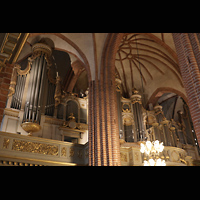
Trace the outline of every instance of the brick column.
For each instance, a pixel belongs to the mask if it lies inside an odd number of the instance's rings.
[[[115,111],[116,103],[115,88],[115,84],[113,89],[113,82],[108,83],[105,80],[101,82],[98,80],[90,82],[89,95],[89,165],[96,166],[114,166],[121,165],[119,153],[120,152],[119,145],[119,136],[117,122],[118,122],[115,118],[116,113]]]
[[[199,145],[200,145],[200,73],[199,68],[200,70],[199,61],[199,45],[198,38],[196,34],[178,33],[173,33],[173,37],[176,49],[178,59],[181,73],[188,100],[188,104],[190,111],[194,127],[197,137]]]
[[[3,113],[6,106],[7,99],[10,83],[12,72],[14,65],[6,64],[6,65],[2,70],[0,73],[0,124],[1,124],[3,117]]]

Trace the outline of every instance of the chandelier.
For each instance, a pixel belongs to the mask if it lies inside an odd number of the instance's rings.
[[[159,143],[159,141],[157,140],[152,142],[150,141],[146,141],[146,143],[141,143],[140,146],[140,152],[145,154],[147,156],[148,160],[144,160],[144,166],[166,166],[165,160],[163,160],[160,158],[159,157],[159,152],[160,154],[163,150],[164,149],[163,142]]]

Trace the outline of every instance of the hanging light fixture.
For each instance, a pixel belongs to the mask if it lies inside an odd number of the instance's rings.
[[[161,143],[157,140],[152,142],[150,141],[146,141],[146,143],[142,142],[140,145],[140,152],[145,154],[148,159],[144,161],[144,166],[166,166],[165,160],[161,160],[163,159],[159,158],[159,154],[163,151],[164,148],[163,143],[162,141]]]

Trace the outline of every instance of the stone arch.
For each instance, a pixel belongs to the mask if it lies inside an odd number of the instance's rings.
[[[184,93],[180,92],[180,91],[173,88],[167,87],[159,87],[161,88],[157,88],[152,94],[148,101],[147,106],[150,102],[151,103],[154,105],[156,104],[160,96],[162,96],[162,94],[167,93],[175,93],[183,98],[186,103],[188,104],[188,102],[187,98]]]
[[[109,33],[106,40],[103,51],[102,56],[102,62],[100,73],[100,77],[102,77],[105,64],[109,64],[110,68],[111,66],[111,71],[113,70],[112,67],[115,63],[115,56],[120,44],[121,40],[125,34],[126,35],[128,34],[126,33]],[[176,62],[178,62],[178,59],[176,53],[165,43],[160,39],[155,36],[151,33],[138,33],[141,35],[146,35],[158,44],[166,49],[171,56],[173,57]],[[175,70],[180,73],[180,69],[176,67],[175,66]],[[109,61],[109,63],[104,63],[105,59]]]
[[[106,118],[105,122],[102,122],[103,126],[106,126],[105,131],[106,133],[111,135],[112,145],[111,143],[112,149],[112,163],[114,166],[116,162],[120,163],[119,150],[119,139],[117,133],[118,128],[117,119],[117,107],[115,87],[115,60],[116,54],[123,36],[124,36],[124,33],[111,33],[107,36],[103,50],[102,57],[102,59],[100,69],[100,74],[99,81],[95,81],[94,86],[95,84],[94,89],[95,92],[95,88],[100,88],[99,93],[99,100],[97,100],[101,102],[101,111],[99,112],[102,116]],[[151,34],[147,35],[149,36],[159,44],[162,46],[177,60],[176,54],[173,51],[170,47],[163,42],[161,40],[157,41],[158,39]],[[95,150],[93,146],[91,146],[89,150],[95,152]],[[93,138],[93,136],[92,135],[88,142],[92,142]],[[89,159],[94,159],[96,158],[91,158],[91,152],[89,155]],[[181,93],[180,97],[181,96],[185,99],[186,99],[184,95]],[[179,71],[179,69],[175,70]],[[96,159],[98,158],[97,156]]]

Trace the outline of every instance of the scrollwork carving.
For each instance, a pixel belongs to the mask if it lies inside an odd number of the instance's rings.
[[[31,68],[31,63],[28,61],[27,67],[23,70],[21,70],[21,66],[19,64],[15,64],[14,68],[13,69],[13,73],[12,73],[10,85],[9,90],[8,96],[10,97],[11,96],[15,93],[15,89],[17,82],[17,77],[18,75],[23,76],[21,75],[26,75],[30,72]]]
[[[10,139],[8,138],[4,138],[3,147],[3,148],[7,149],[10,143]]]
[[[72,147],[71,146],[70,150],[69,154],[70,152],[70,157],[73,157],[74,155],[74,148]]]
[[[11,96],[15,93],[15,89],[17,81],[17,70],[21,68],[19,65],[15,65],[13,69],[13,73],[12,73],[10,85],[9,90],[8,96],[10,97]]]
[[[125,153],[120,152],[120,157],[122,162],[127,162],[127,154]]]
[[[58,155],[58,146],[54,145],[44,144],[46,143],[31,142],[27,141],[19,140],[14,139],[13,142],[12,146],[12,150],[19,151],[23,152],[36,153],[47,155],[59,156]]]
[[[61,156],[62,156],[66,157],[67,153],[66,147],[62,147],[61,152]]]

